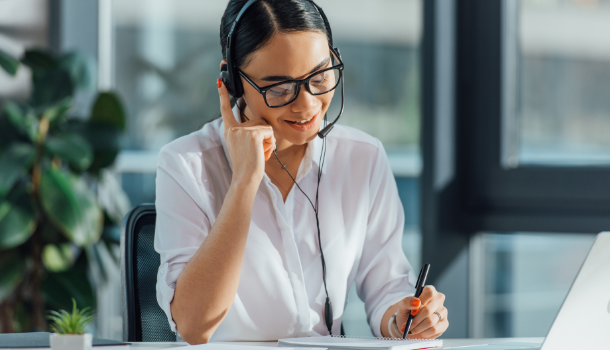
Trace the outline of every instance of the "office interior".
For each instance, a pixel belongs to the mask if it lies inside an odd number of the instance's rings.
[[[316,0],[330,19],[335,41],[345,63],[345,113],[339,123],[357,128],[380,139],[387,152],[406,214],[402,248],[416,270],[425,262],[433,265],[428,282],[444,293],[451,323],[443,338],[545,337],[597,233],[610,230],[610,94],[610,0]],[[100,172],[107,194],[114,203],[114,221],[103,228],[108,243],[69,248],[74,261],[88,259],[85,288],[70,277],[73,266],[53,267],[53,254],[45,255],[46,277],[55,275],[64,292],[95,308],[96,320],[89,330],[99,337],[121,340],[123,336],[120,254],[120,219],[136,205],[155,202],[156,155],[163,145],[198,128],[220,114],[215,83],[221,58],[218,31],[226,0],[1,0],[0,5],[0,50],[19,58],[26,49],[41,48],[56,55],[78,50],[85,58],[91,86],[76,93],[69,115],[76,118],[88,115],[98,91],[114,91],[124,106],[126,124],[119,141],[120,150],[113,163]],[[28,311],[0,286],[1,332],[31,330]],[[13,77],[0,69],[0,104],[25,98],[31,93],[31,72],[22,65]],[[347,335],[371,336],[363,304],[352,288],[342,322]],[[49,308],[62,304],[49,293],[43,293]],[[0,283],[8,283],[7,273],[0,272]],[[329,116],[339,108],[335,98]]]

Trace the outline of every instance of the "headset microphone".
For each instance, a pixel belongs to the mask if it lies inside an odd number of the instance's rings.
[[[322,149],[320,153],[320,158],[318,172],[318,181],[316,190],[315,205],[300,187],[285,166],[280,160],[274,149],[273,153],[278,161],[291,178],[296,186],[308,200],[314,210],[316,221],[322,269],[323,284],[326,296],[324,312],[324,320],[330,335],[332,335],[333,317],[332,305],[327,288],[325,258],[322,249],[319,220],[318,215],[318,198],[319,188],[326,151],[326,140],[325,138],[332,129],[343,113],[344,107],[344,78],[341,77],[341,107],[338,115],[333,122],[326,125],[323,129],[318,132],[318,136],[322,139]],[[248,0],[237,15],[228,34],[225,55],[227,63],[221,66],[220,78],[231,95],[236,99],[243,96],[244,91],[240,76],[234,64],[232,54],[235,36],[235,30],[239,21],[249,7],[254,4],[257,0]],[[341,61],[339,50],[333,47],[332,36],[330,25],[322,9],[312,0],[307,0],[318,12],[324,23],[328,34],[330,47]],[[328,116],[325,114],[325,122]]]
[[[344,81],[345,77],[341,77],[341,104],[340,111],[337,117],[330,124],[326,125],[323,129],[318,132],[318,136],[323,139],[325,138],[332,129],[343,113],[344,109]],[[334,49],[341,60],[342,60],[338,48]]]

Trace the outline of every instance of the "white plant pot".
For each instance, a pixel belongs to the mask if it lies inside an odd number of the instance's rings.
[[[52,350],[92,350],[92,334],[87,333],[85,334],[64,334],[52,333],[50,336],[50,346]]]

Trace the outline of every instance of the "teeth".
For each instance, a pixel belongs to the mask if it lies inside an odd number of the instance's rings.
[[[293,121],[293,123],[298,124],[304,124],[310,121],[311,121],[312,118],[308,119],[310,120],[298,121]]]

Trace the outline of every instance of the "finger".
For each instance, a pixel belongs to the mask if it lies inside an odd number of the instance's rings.
[[[445,307],[441,307],[437,312],[442,315],[440,317],[434,312],[429,316],[424,319],[416,325],[411,328],[412,333],[416,334],[421,333],[434,326],[438,323],[446,319],[447,314],[447,310]]]
[[[434,295],[438,293],[435,288],[435,287],[431,285],[426,285],[423,289],[421,294],[419,298],[420,298],[422,302],[422,306],[424,306],[429,302],[431,301],[434,296]]]
[[[396,319],[397,324],[400,330],[403,329],[410,314],[416,310],[418,310],[421,305],[421,299],[412,296],[402,299],[398,305],[398,309]],[[403,332],[405,331],[403,330],[400,331]]]
[[[263,144],[266,152],[267,149],[275,150],[276,148],[276,141],[273,132],[272,132],[270,136],[265,138],[263,141]]]
[[[419,310],[416,314],[412,324],[412,329],[418,326],[420,322],[429,317],[436,311],[444,308],[443,304],[445,300],[445,295],[441,293],[436,292],[436,293],[428,303]]]
[[[255,118],[257,119],[251,119],[244,122],[239,125],[243,127],[258,126],[270,126],[264,119],[260,118]]]
[[[417,315],[414,319],[410,330],[414,333],[420,333],[447,318],[447,308],[441,305],[437,309],[438,313],[442,315],[440,317],[433,311],[430,312],[429,310],[433,310],[434,306],[428,306],[424,307],[421,312],[421,315]]]
[[[265,161],[268,161],[271,157],[271,155],[273,151],[273,149],[267,149],[269,150],[265,150]]]
[[[224,84],[220,78],[217,80],[218,92],[219,90],[220,105],[221,115],[224,122],[225,131],[229,130],[232,127],[240,124],[236,121],[232,110],[230,101],[229,94]]]
[[[442,320],[444,321],[440,322],[424,331],[419,334],[421,338],[430,338],[437,337],[441,335],[448,329],[449,323],[447,320]]]
[[[421,299],[411,296],[403,299],[402,300],[399,304],[399,314],[409,315],[408,314],[412,311],[410,310],[415,310],[419,308],[421,305]]]

